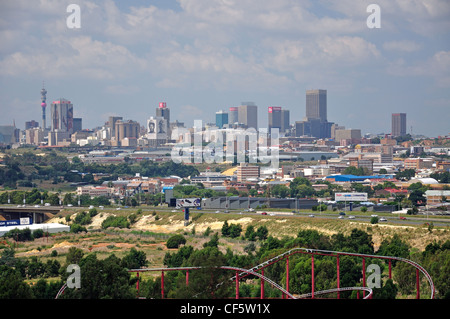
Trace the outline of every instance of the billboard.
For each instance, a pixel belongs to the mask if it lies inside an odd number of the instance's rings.
[[[269,107],[268,108],[268,113],[273,113],[275,111],[280,111],[283,109],[280,107],[275,106],[271,106]]]
[[[0,226],[10,226],[27,225],[31,225],[32,223],[32,218],[28,217],[23,217],[25,218],[22,218],[11,220],[0,221]]]
[[[153,140],[162,139],[167,139],[167,135],[168,125],[167,120],[162,117],[151,117],[147,122],[147,129],[148,133],[147,135],[149,139],[155,139]]]
[[[201,199],[199,198],[184,198],[182,199],[176,199],[176,206],[177,208],[188,207],[200,207],[201,205]]]
[[[335,193],[335,201],[367,201],[367,193]]]

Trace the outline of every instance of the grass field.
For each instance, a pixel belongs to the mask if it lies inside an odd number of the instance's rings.
[[[90,231],[77,234],[58,234],[48,238],[44,237],[31,242],[20,243],[16,250],[16,257],[23,257],[39,256],[45,262],[53,250],[57,250],[61,264],[65,259],[65,255],[70,247],[76,247],[81,249],[87,254],[95,251],[100,259],[113,253],[122,258],[132,246],[146,253],[150,268],[163,266],[163,258],[168,250],[165,244],[167,239],[174,234],[183,234],[187,240],[187,244],[200,249],[211,237],[203,235],[208,226],[213,233],[218,232],[220,236],[219,247],[224,253],[229,248],[236,252],[244,252],[244,247],[250,243],[240,237],[235,239],[221,237],[222,224],[226,221],[230,224],[241,224],[244,233],[247,226],[252,225],[256,228],[263,225],[268,228],[270,236],[281,238],[285,236],[295,237],[300,230],[312,229],[329,236],[339,233],[347,235],[355,228],[365,231],[371,235],[376,250],[383,240],[397,234],[414,249],[421,251],[431,242],[450,240],[450,233],[448,229],[442,228],[435,228],[431,230],[424,226],[397,226],[386,224],[379,224],[373,225],[367,222],[359,222],[351,220],[345,220],[291,216],[274,216],[257,214],[217,213],[192,213],[189,226],[184,226],[184,216],[182,212],[175,212],[153,209],[144,211],[129,229],[109,229],[105,231],[100,230],[102,221],[111,215],[121,216],[135,213],[136,209],[122,210],[106,209],[99,212],[86,227]],[[83,211],[81,208],[63,211],[48,222],[66,223],[66,216],[70,215],[72,219],[77,212]]]

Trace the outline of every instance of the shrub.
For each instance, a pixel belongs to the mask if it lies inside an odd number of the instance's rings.
[[[109,216],[102,222],[102,226],[101,224],[102,229],[105,229],[109,227],[125,228],[129,228],[130,224],[126,217],[122,216]]]
[[[70,227],[70,232],[74,233],[78,233],[83,231],[86,232],[87,230],[86,228],[79,224],[75,223],[73,223]]]
[[[181,235],[174,235],[167,240],[166,244],[167,248],[178,248],[182,243],[183,245],[186,243],[186,239]]]

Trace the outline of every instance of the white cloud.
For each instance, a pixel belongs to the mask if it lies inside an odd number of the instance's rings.
[[[450,88],[450,51],[439,51],[425,61],[420,61],[409,64],[403,59],[396,60],[389,65],[387,73],[398,76],[408,76],[434,78],[436,86],[443,88]]]
[[[421,49],[421,45],[413,41],[403,40],[399,41],[390,41],[383,43],[383,48],[386,50],[390,51],[409,52],[413,52],[417,51]]]

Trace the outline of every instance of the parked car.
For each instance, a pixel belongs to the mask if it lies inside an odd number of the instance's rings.
[[[339,215],[344,216],[346,215],[345,212],[340,212]]]
[[[387,219],[385,218],[380,218],[379,221],[387,221]]]

